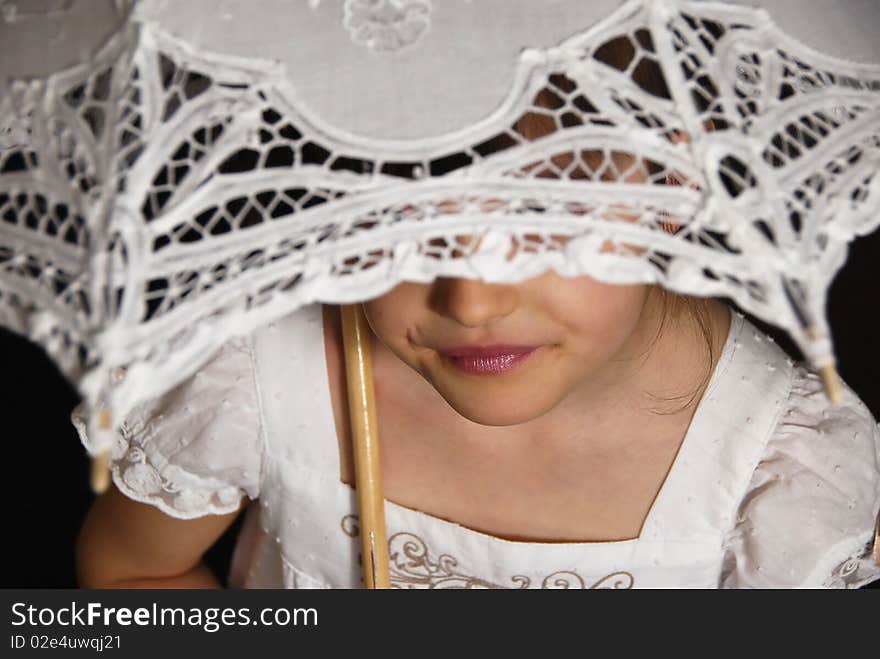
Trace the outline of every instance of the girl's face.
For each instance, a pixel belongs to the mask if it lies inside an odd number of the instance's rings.
[[[421,375],[461,417],[485,426],[513,426],[539,419],[552,410],[574,419],[590,408],[598,413],[642,392],[635,383],[635,375],[658,335],[658,321],[664,309],[655,288],[644,285],[609,285],[586,276],[568,278],[551,271],[520,284],[490,284],[463,278],[438,278],[429,284],[403,282],[382,296],[363,303],[364,313],[376,337],[393,355]],[[443,348],[494,344],[540,346],[516,368],[498,375],[473,374],[459,370],[443,352]],[[633,183],[645,182],[648,174],[644,166],[637,167],[634,155],[612,150],[613,168],[605,168],[602,178]],[[518,125],[519,132],[528,139],[536,139],[558,130],[551,117],[534,116]],[[578,156],[595,170],[602,169],[603,153],[583,150]],[[616,220],[634,222],[639,216],[625,208],[607,209]],[[576,154],[562,154],[554,162],[560,169],[569,165]],[[442,211],[454,213],[460,210],[452,200]],[[616,250],[607,240],[600,251]],[[559,177],[549,170],[536,176]],[[642,251],[623,244],[616,249]],[[566,236],[552,236],[564,244]],[[543,91],[535,102],[542,104]],[[672,142],[686,138],[674,135]]]
[[[519,284],[491,284],[463,278],[438,278],[429,284],[403,282],[384,295],[363,303],[364,313],[376,337],[397,358],[422,376],[462,417],[485,426],[512,426],[538,419],[555,408],[576,410],[584,400],[610,399],[637,369],[655,336],[655,320],[659,306],[647,285],[607,285],[588,277],[563,277],[551,270],[542,275]],[[540,347],[516,367],[500,374],[474,374],[458,369],[442,351],[453,346],[484,346],[494,344],[536,346]]]

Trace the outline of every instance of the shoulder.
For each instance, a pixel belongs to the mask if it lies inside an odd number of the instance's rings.
[[[257,498],[261,487],[264,457],[261,415],[253,368],[253,357],[250,336],[232,338],[222,345],[198,371],[164,394],[138,405],[122,420],[112,452],[111,470],[114,482],[120,491],[132,499],[153,505],[172,517],[191,518],[211,514],[224,514],[238,509],[242,495]],[[84,444],[89,445],[85,424],[79,417],[78,407],[71,416]]]
[[[727,552],[723,580],[729,585],[744,587],[809,587],[859,585],[880,578],[880,570],[869,558],[880,500],[880,429],[869,409],[845,383],[843,399],[836,407],[828,401],[820,376],[801,365],[790,367],[789,388],[778,408],[776,420],[738,508],[735,525],[726,538]]]

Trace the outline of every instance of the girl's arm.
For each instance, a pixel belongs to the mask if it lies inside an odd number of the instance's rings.
[[[244,496],[237,511],[221,515],[209,515],[189,520],[178,519],[167,515],[154,506],[131,500],[112,485],[107,491],[96,498],[85,518],[76,542],[76,567],[78,584],[84,588],[221,588],[219,581],[202,560],[204,554],[234,521],[246,504],[248,499]]]

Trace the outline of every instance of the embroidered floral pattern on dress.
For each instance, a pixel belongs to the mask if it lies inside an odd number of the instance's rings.
[[[575,571],[561,570],[544,577],[537,587],[528,576],[516,575],[510,577],[513,586],[496,583],[467,574],[459,569],[457,559],[447,554],[442,554],[432,559],[426,542],[415,533],[399,532],[389,537],[389,569],[392,588],[407,589],[525,589],[533,588],[550,589],[633,589],[635,579],[630,573],[623,571],[616,572],[589,583]],[[359,536],[358,517],[350,514],[342,517],[341,526],[344,533],[350,537]]]
[[[824,582],[823,587],[845,589],[857,589],[876,578],[876,568],[872,563],[872,543],[869,543],[862,551],[839,564],[828,579]]]
[[[242,494],[241,490],[234,486],[219,487],[216,483],[197,483],[199,478],[170,463],[161,469],[153,464],[144,448],[128,427],[123,424],[112,453],[112,470],[115,482],[124,493],[133,499],[155,505],[168,514],[177,517],[197,517],[206,514],[221,514],[231,512],[238,507]]]
[[[430,0],[346,0],[344,7],[344,25],[349,31],[354,42],[377,52],[394,52],[415,44],[429,29],[432,6]]]

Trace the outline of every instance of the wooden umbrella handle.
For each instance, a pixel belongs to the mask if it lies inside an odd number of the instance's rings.
[[[369,336],[370,330],[360,304],[341,305],[341,320],[344,344],[347,387],[354,451],[355,481],[359,507],[359,523],[362,548],[362,563],[366,588],[373,589],[390,589],[389,561],[384,512],[384,500],[381,476],[377,417],[373,384],[373,375]]]

